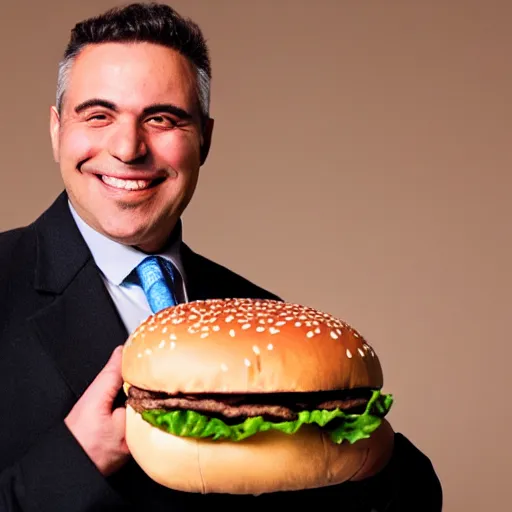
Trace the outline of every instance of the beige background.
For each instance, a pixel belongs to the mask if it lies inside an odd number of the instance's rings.
[[[200,23],[210,41],[214,72],[212,112],[217,121],[212,151],[195,198],[185,216],[185,238],[195,248],[291,300],[316,306],[346,319],[360,329],[379,352],[386,373],[386,391],[394,392],[396,403],[389,419],[432,459],[444,486],[446,512],[510,510],[509,494],[512,454],[509,362],[511,355],[510,311],[512,303],[511,181],[511,1],[505,1],[295,1],[177,0],[171,4]],[[52,0],[15,3],[2,0],[0,23],[2,182],[0,193],[0,230],[28,223],[47,207],[61,189],[60,175],[51,158],[47,123],[55,86],[56,66],[73,23],[113,5],[105,0]]]

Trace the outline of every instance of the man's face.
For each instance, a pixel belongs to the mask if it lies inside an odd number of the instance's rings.
[[[55,159],[60,165],[63,180],[73,206],[84,220],[96,230],[121,243],[136,246],[147,252],[157,251],[163,244],[194,193],[201,163],[201,145],[209,143],[211,124],[202,130],[197,100],[195,73],[188,60],[173,50],[149,43],[109,43],[86,47],[77,58],[71,70],[60,117],[54,108],[51,114],[51,134]]]

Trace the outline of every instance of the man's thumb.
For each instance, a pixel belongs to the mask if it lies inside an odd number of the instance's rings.
[[[93,389],[94,395],[99,396],[104,405],[110,408],[123,382],[121,371],[122,365],[122,346],[118,346],[112,353],[109,359],[101,371],[91,385]]]

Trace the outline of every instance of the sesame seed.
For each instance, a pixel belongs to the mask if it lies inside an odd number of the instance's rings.
[[[352,354],[350,350],[347,348],[346,350],[346,354],[348,358],[352,358]]]
[[[264,332],[265,330],[265,328],[261,326],[258,326],[256,329],[257,332]]]
[[[338,336],[336,332],[332,331],[330,331],[330,334],[331,338],[336,339],[338,339]]]
[[[261,354],[260,353],[260,349],[256,346],[253,346],[252,348],[254,353],[257,355]]]
[[[274,346],[273,348],[273,344],[268,344],[267,347],[268,350],[273,350]]]
[[[229,331],[229,335],[232,337],[236,336],[235,335],[235,331],[236,330],[232,329]]]
[[[246,358],[245,360],[244,358],[244,364],[248,367],[252,366],[251,365],[251,364],[250,360]]]

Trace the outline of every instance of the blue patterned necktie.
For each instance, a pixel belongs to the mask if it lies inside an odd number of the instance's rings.
[[[141,286],[144,292],[153,313],[157,313],[163,309],[177,304],[173,291],[169,286],[165,276],[166,272],[174,284],[174,272],[171,264],[162,258],[152,256],[144,259],[136,268],[136,272],[139,278]]]

